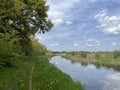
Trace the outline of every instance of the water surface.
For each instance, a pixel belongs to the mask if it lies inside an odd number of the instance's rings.
[[[81,63],[75,62],[77,63],[72,63],[71,61],[61,57],[62,56],[57,56],[53,57],[50,61],[50,63],[54,64],[54,65],[62,71],[71,76],[72,79],[76,81],[80,81],[80,82],[85,88],[85,90],[120,90],[120,72],[116,71],[115,70],[111,68],[112,69],[105,68],[107,67],[103,67],[97,68],[94,64],[82,65]]]

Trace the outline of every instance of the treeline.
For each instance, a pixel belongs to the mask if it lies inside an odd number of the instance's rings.
[[[52,23],[48,18],[47,12],[49,7],[46,4],[45,0],[1,0],[0,3],[0,67],[4,67],[12,65],[12,63],[15,58],[31,55],[40,55],[45,53],[46,51],[46,47],[43,45],[39,43],[37,39],[35,39],[35,34],[38,33],[44,33],[48,31],[52,28],[53,24]]]

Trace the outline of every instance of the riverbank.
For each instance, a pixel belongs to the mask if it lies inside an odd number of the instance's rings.
[[[109,52],[108,53],[104,52],[99,53],[101,52],[94,53],[96,52],[92,53],[88,52],[73,52],[75,53],[71,52],[69,52],[67,53],[61,54],[62,57],[69,59],[74,63],[75,62],[81,62],[82,64],[86,64],[91,63],[89,64],[94,64],[98,67],[103,66],[107,66],[105,67],[111,68],[111,67],[115,69],[116,70],[120,70],[120,58],[118,57],[119,58],[114,58],[113,53]]]
[[[83,90],[80,84],[81,83],[76,83],[70,78],[71,77],[67,75],[59,70],[53,65],[48,62],[47,58],[43,57],[36,63],[36,65],[35,69],[34,74],[35,72],[33,80],[34,86],[34,90],[37,90],[39,88],[41,90]]]
[[[120,71],[117,71],[111,68],[111,69],[104,67],[96,67],[96,65],[92,64],[83,64],[79,62],[76,62],[74,63],[69,60],[64,58],[60,56],[54,56],[56,57],[52,57],[50,61],[50,63],[54,64],[54,65],[62,71],[69,75],[70,75],[70,78],[71,76],[73,80],[78,81],[84,86],[85,90],[113,90],[117,89],[115,90],[120,90],[120,84],[119,86],[120,80]]]
[[[37,89],[44,90],[83,90],[83,89],[80,83],[76,83],[67,75],[59,70],[53,65],[49,63],[48,57],[50,58],[51,56],[41,56],[39,57],[31,57],[21,58],[21,60],[18,60],[14,67],[10,67],[6,68],[0,70],[0,90],[13,90],[11,89],[18,90],[30,90],[30,88],[31,86],[33,90],[39,90]],[[32,83],[30,87],[30,79],[32,75]],[[31,67],[34,65],[34,68]],[[31,71],[32,69],[32,73],[31,75]]]

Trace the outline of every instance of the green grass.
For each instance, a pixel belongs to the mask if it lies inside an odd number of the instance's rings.
[[[27,90],[28,88],[29,77],[31,69],[31,67],[34,61],[35,62],[36,62],[35,57],[32,57],[28,56],[30,57],[18,58],[15,60],[14,59],[15,63],[14,61],[14,65],[13,67],[9,67],[0,69],[0,90],[7,90],[15,80],[17,76],[18,78],[19,76],[19,79],[17,83],[14,88],[14,90]],[[21,75],[19,74],[22,73]]]
[[[13,90],[28,90],[29,88],[29,81],[31,69],[33,64],[36,63],[33,74],[33,90],[83,90],[81,84],[79,83],[75,83],[70,77],[59,70],[53,65],[49,63],[48,58],[49,58],[54,55],[50,55],[48,56],[30,57],[26,57],[16,60],[14,64],[16,65],[13,67],[9,67],[1,69],[0,70],[0,90],[8,90],[8,87],[12,84],[16,77],[16,75],[17,77],[22,70],[23,74],[20,77],[18,81],[14,87]]]
[[[25,60],[26,64],[24,68],[25,72],[24,70],[24,73],[20,79],[17,83],[17,84],[14,88],[14,90],[28,90],[29,85],[29,81],[31,70],[33,63],[35,63],[37,59],[36,57],[27,57],[26,62]]]
[[[0,90],[6,90],[10,84],[11,82],[12,84],[12,82],[17,75],[22,69],[22,68],[24,65],[23,61],[22,60],[18,60],[17,63],[13,63],[16,64],[15,66],[11,67],[4,68],[0,69]]]
[[[34,82],[33,86],[33,90],[83,90],[81,85],[79,84],[81,83],[75,83],[70,77],[59,70],[53,65],[48,62],[47,58],[43,57],[36,63],[35,72],[34,70],[33,84]]]
[[[113,68],[117,70],[120,70],[120,58],[118,57],[119,58],[114,58],[114,56],[112,52],[96,52],[94,53],[86,52],[86,57],[82,57],[81,54],[81,52],[76,52],[72,53],[74,52],[68,52],[70,53],[66,53],[62,56],[68,59],[70,59],[75,62],[78,61],[76,62],[87,63],[85,64],[90,63],[94,64],[98,67],[103,66],[105,66],[109,68]]]
[[[8,87],[11,82],[14,78],[14,76],[15,78],[18,72],[18,70],[14,68],[8,68],[5,70],[0,70],[0,90],[7,90]]]

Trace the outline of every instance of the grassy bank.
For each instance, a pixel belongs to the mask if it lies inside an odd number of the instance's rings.
[[[16,90],[26,90],[28,89],[28,85],[27,85],[29,80],[29,76],[31,68],[32,63],[35,61],[35,58],[29,56],[29,57],[20,58],[16,58],[14,61],[14,65],[11,67],[4,68],[0,69],[0,90],[7,90],[11,89]]]
[[[80,62],[84,64],[88,64],[89,63],[94,64],[98,67],[103,66],[105,66],[109,68],[113,67],[114,69],[119,70],[120,70],[120,57],[115,57],[116,55],[112,52],[68,52],[63,54],[62,55],[62,56],[68,59],[72,60],[72,62]]]
[[[70,77],[59,70],[53,65],[48,62],[47,58],[43,57],[39,58],[41,59],[36,63],[35,71],[34,69],[33,84],[34,82],[33,90],[83,90],[80,84],[79,83],[75,83]]]
[[[12,88],[11,90],[29,90],[29,82],[31,73],[32,65],[35,64],[35,66],[32,77],[32,86],[33,90],[83,90],[81,85],[79,84],[81,83],[75,83],[70,77],[59,70],[53,65],[49,63],[48,58],[48,57],[52,57],[50,56],[43,56],[39,57],[28,57],[22,58],[16,62],[15,66],[11,67],[7,67],[7,68],[0,69],[0,90],[10,90],[10,88]]]

